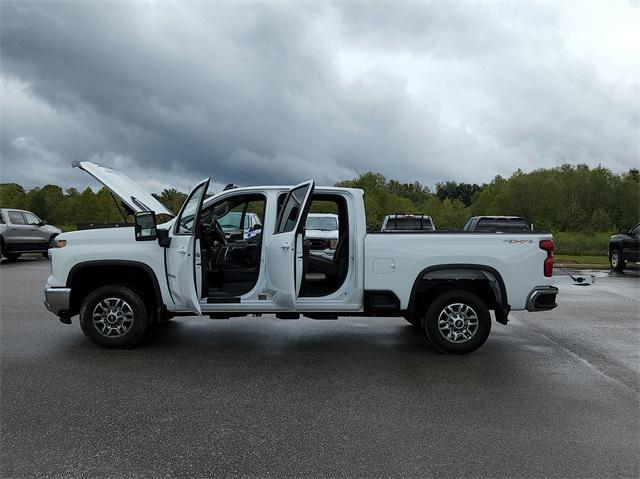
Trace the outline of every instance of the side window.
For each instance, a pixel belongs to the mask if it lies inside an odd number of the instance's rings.
[[[505,218],[497,218],[496,221],[496,231],[503,232],[507,232],[508,230],[508,220]]]
[[[176,233],[183,235],[193,235],[195,230],[194,226],[202,200],[206,192],[209,182],[208,180],[195,187],[191,195],[186,201],[176,223]]]
[[[638,224],[632,229],[630,233],[635,236],[638,237],[640,236],[640,224]]]
[[[525,232],[529,231],[529,229],[527,223],[522,219],[510,219],[509,222],[509,230],[513,232]]]
[[[305,199],[312,187],[312,183],[306,183],[290,191],[285,200],[279,219],[275,233],[277,234],[281,233],[290,232],[295,228],[298,219],[302,211],[302,207]]]
[[[31,225],[37,225],[40,223],[40,219],[35,215],[31,213],[27,212],[24,212],[24,215],[28,224]]]
[[[202,224],[210,228],[214,220],[217,220],[224,232],[227,239],[231,241],[243,239],[250,239],[256,237],[259,233],[260,228],[255,228],[255,224],[262,224],[264,216],[266,201],[265,197],[260,194],[253,194],[249,195],[238,195],[227,198],[207,207],[202,214]]]
[[[21,211],[9,211],[8,214],[9,219],[10,223],[14,224],[15,225],[25,225],[26,221]]]
[[[495,229],[497,225],[496,224],[495,220],[492,218],[480,218],[477,224],[476,231],[490,231]]]

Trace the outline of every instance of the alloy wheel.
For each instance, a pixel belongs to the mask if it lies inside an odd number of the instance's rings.
[[[479,322],[478,315],[472,307],[463,303],[452,303],[443,308],[438,317],[438,326],[440,334],[448,341],[455,343],[463,343],[472,339],[478,331]]]
[[[134,322],[134,314],[132,308],[127,302],[120,298],[106,298],[98,303],[95,307],[92,314],[92,320],[95,327],[98,332],[105,337],[114,338],[122,337],[130,331]]]

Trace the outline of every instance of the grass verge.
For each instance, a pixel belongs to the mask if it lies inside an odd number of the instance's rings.
[[[591,265],[604,266],[608,267],[609,265],[608,257],[600,255],[574,255],[554,254],[554,262],[558,264],[571,265]]]

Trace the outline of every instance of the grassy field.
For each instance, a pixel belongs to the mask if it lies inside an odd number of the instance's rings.
[[[554,262],[558,264],[567,264],[588,265],[609,266],[608,256],[594,255],[572,255],[554,254]]]
[[[555,245],[555,252],[560,255],[583,256],[585,255],[597,257],[606,257],[608,253],[608,244],[611,233],[605,232],[590,233],[578,232],[553,232]]]

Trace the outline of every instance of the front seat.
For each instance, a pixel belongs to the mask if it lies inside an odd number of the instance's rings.
[[[341,278],[346,271],[348,263],[348,239],[346,234],[341,234],[337,244],[333,259],[332,260],[314,255],[309,255],[308,261],[309,263],[309,271],[322,273],[331,278]]]

